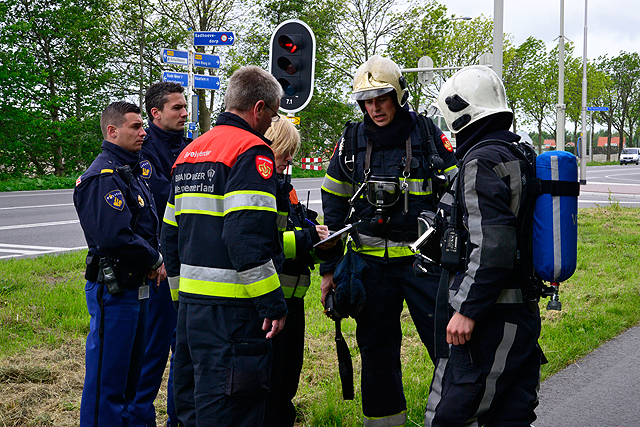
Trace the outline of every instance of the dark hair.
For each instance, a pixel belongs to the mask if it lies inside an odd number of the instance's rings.
[[[162,111],[167,100],[168,95],[172,93],[184,93],[184,87],[177,83],[171,82],[159,82],[150,86],[147,91],[145,97],[145,107],[149,122],[153,122],[153,117],[150,111],[154,108],[156,108],[161,111]]]
[[[100,123],[102,133],[105,140],[107,139],[107,127],[111,125],[118,127],[122,126],[126,120],[124,116],[128,113],[133,113],[140,114],[141,110],[137,105],[124,101],[117,101],[108,105],[102,113]]]

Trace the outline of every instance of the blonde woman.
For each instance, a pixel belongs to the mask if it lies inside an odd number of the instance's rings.
[[[278,189],[279,228],[282,233],[285,260],[279,276],[289,313],[284,329],[272,339],[273,351],[273,359],[270,383],[270,392],[268,393],[263,426],[271,426],[286,427],[293,426],[296,418],[296,411],[292,400],[296,393],[303,362],[305,323],[304,298],[310,283],[310,268],[313,268],[313,245],[328,236],[328,227],[316,224],[317,213],[308,209],[300,203],[289,179],[282,175],[300,146],[300,136],[294,125],[283,116],[279,119],[273,123],[264,136],[274,142],[271,146],[275,156],[276,170],[280,179]]]

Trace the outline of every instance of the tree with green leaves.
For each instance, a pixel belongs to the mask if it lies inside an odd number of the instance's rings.
[[[7,77],[2,86],[3,101],[0,107],[0,125],[4,130],[11,129],[12,133],[3,132],[0,141],[2,163],[8,165],[1,173],[22,173],[26,171],[39,175],[52,172],[59,176],[83,168],[99,149],[98,113],[109,97],[104,86],[115,77],[106,66],[111,53],[108,48],[111,19],[111,6],[107,0],[6,0],[0,10],[0,74]]]

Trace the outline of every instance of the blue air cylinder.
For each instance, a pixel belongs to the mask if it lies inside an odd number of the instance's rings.
[[[577,195],[579,191],[577,158],[573,154],[562,151],[548,151],[536,157],[536,175],[542,182],[543,194],[536,199],[533,220],[533,261],[535,270],[543,280],[555,283],[567,280],[575,271],[577,259],[577,217],[578,199]],[[568,191],[567,187],[572,187],[575,191]]]

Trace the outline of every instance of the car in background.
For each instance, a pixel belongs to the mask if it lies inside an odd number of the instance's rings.
[[[640,148],[624,148],[620,156],[620,165],[631,163],[635,163],[636,165],[640,164]]]

